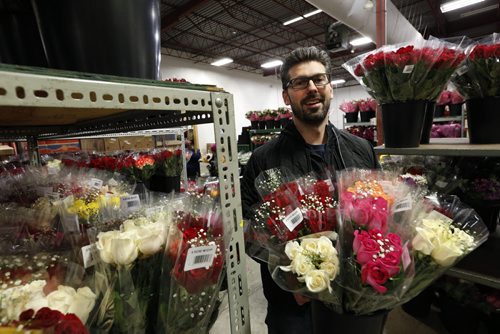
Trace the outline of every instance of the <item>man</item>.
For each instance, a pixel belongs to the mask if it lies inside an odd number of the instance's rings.
[[[377,168],[378,164],[372,146],[365,140],[335,128],[328,120],[329,109],[333,91],[330,81],[331,63],[327,53],[315,47],[307,47],[294,50],[286,59],[281,69],[282,95],[285,104],[291,106],[293,115],[293,122],[284,129],[278,137],[254,151],[247,165],[241,184],[242,203],[244,216],[248,217],[251,206],[259,202],[259,197],[254,185],[254,181],[261,171],[278,167],[284,167],[299,176],[312,171],[322,174],[325,170],[336,171],[349,167]],[[268,310],[266,322],[270,334],[279,333],[311,333],[310,307],[307,298],[284,291],[275,284],[270,275],[266,264],[261,262],[261,272],[264,294],[268,302]]]

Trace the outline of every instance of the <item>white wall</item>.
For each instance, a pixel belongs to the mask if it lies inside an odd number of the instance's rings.
[[[249,126],[250,122],[245,117],[246,111],[283,107],[281,83],[277,77],[266,77],[256,74],[198,63],[178,58],[167,56],[163,54],[161,64],[161,79],[174,78],[183,78],[194,84],[212,84],[222,88],[233,95],[235,111],[235,117],[236,135],[240,134],[242,126]],[[338,107],[342,101],[369,97],[361,86],[345,88],[334,88],[334,98],[330,107],[330,120],[338,127],[342,128],[342,119],[343,113],[339,111]],[[205,153],[206,143],[215,142],[212,124],[203,124],[198,127],[200,149]]]

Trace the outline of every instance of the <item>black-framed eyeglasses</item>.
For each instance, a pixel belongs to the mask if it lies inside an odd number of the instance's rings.
[[[323,87],[330,83],[330,75],[326,73],[321,73],[309,77],[303,76],[292,79],[286,84],[285,88],[289,88],[289,87],[295,90],[300,90],[304,89],[308,86],[310,81],[313,81],[314,85],[319,88],[319,87]]]

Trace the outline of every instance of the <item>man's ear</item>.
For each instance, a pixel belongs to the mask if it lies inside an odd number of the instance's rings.
[[[285,105],[291,105],[290,98],[288,93],[287,90],[283,90],[282,93],[282,97],[284,101]]]

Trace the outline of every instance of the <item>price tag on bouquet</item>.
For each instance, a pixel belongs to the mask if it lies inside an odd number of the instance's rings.
[[[414,69],[415,65],[406,65],[403,70],[403,73],[408,74],[412,73]]]
[[[296,208],[282,220],[283,222],[290,231],[293,231],[303,220],[303,216],[301,211],[300,208]]]
[[[79,233],[80,229],[78,217],[76,214],[67,214],[69,215],[65,215],[62,219],[63,228],[66,233],[74,233],[72,232]]]
[[[100,189],[102,187],[103,183],[104,182],[100,179],[95,178],[91,178],[88,182],[89,187],[92,188]]]
[[[407,211],[412,209],[412,199],[410,195],[407,195],[407,196],[402,199],[401,199],[394,203],[393,208],[393,212],[395,213],[400,212]]]
[[[136,194],[132,195],[124,196],[120,197],[120,209],[128,212],[132,212],[137,211],[140,207],[141,206],[140,199],[138,194]]]
[[[216,244],[212,245],[196,247],[192,247],[188,250],[185,262],[184,271],[189,271],[195,269],[204,268],[208,269],[212,264],[215,256],[216,250]]]
[[[82,247],[82,254],[84,267],[87,268],[94,266],[100,259],[100,256],[97,247],[95,243]]]
[[[423,219],[438,220],[442,221],[448,224],[451,224],[453,221],[454,220],[445,215],[435,210],[432,211]]]

